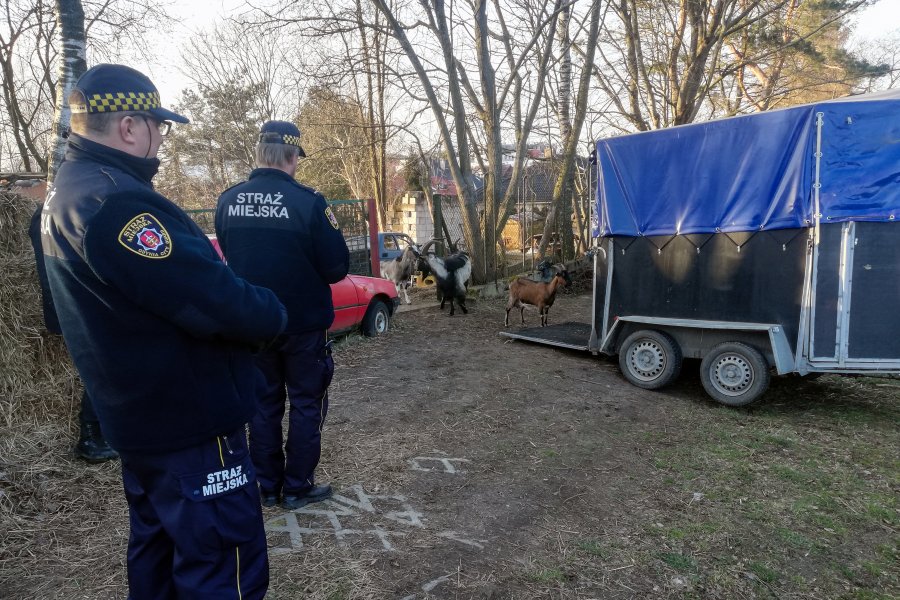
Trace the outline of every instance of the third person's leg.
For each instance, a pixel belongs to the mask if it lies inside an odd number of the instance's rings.
[[[331,485],[315,485],[315,471],[321,455],[321,433],[328,410],[328,389],[335,369],[326,332],[320,331],[293,335],[284,347],[285,363],[285,375],[290,405],[288,439],[286,447],[286,465],[284,485],[284,504],[287,509],[295,508],[330,497]]]

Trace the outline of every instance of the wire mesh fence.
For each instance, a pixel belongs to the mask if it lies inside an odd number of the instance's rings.
[[[372,272],[370,255],[368,202],[364,200],[337,200],[328,202],[339,223],[350,253],[350,274],[371,276]]]

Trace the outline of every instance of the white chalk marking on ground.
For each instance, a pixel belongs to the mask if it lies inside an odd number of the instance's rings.
[[[462,458],[427,457],[416,457],[408,460],[411,469],[414,470],[428,472],[434,472],[436,468],[426,467],[421,464],[423,462],[440,462],[444,469],[443,473],[456,474],[466,473],[465,471],[457,469],[453,462],[471,462],[470,460]]]
[[[458,532],[452,531],[447,531],[436,534],[440,537],[452,540],[467,545],[475,547],[479,549],[484,549],[484,545],[474,540],[467,539],[459,536]]]
[[[425,584],[421,586],[422,591],[427,592],[434,590],[437,586],[450,580],[453,575],[445,575]],[[403,598],[402,600],[415,600],[416,596],[417,595],[413,594]]]
[[[347,547],[350,536],[371,536],[378,540],[383,551],[395,551],[394,547],[390,540],[390,536],[405,536],[405,532],[385,528],[377,524],[368,527],[358,528],[344,525],[339,517],[351,521],[359,518],[366,514],[374,515],[407,527],[416,527],[423,528],[424,515],[408,504],[405,497],[400,495],[368,495],[358,483],[344,492],[357,497],[352,499],[344,495],[336,495],[326,501],[315,503],[275,517],[266,522],[266,531],[270,533],[286,533],[289,546],[272,547],[271,554],[276,555],[303,549],[303,535],[333,535],[338,546]],[[322,526],[301,526],[300,519],[305,517],[311,522],[318,521]],[[385,503],[390,503],[394,509],[399,504],[399,510],[386,510],[379,507]]]

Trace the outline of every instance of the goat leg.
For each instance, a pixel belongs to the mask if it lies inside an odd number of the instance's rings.
[[[459,300],[459,305],[464,314],[465,314],[469,313],[465,305],[465,297],[461,297]]]

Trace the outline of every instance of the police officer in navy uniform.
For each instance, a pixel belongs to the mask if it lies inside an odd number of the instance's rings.
[[[79,440],[75,447],[75,455],[80,458],[90,463],[98,463],[118,458],[118,453],[110,446],[103,436],[101,427],[94,410],[92,402],[85,389],[80,401],[79,420],[80,431]],[[44,263],[44,257],[42,247],[40,225],[44,206],[38,206],[32,217],[28,231],[35,257],[36,265],[42,300],[43,315],[45,327],[48,332],[55,335],[62,335]]]
[[[314,474],[321,452],[321,432],[328,408],[328,390],[334,367],[326,332],[335,318],[330,285],[347,276],[350,255],[336,219],[321,193],[294,180],[299,159],[305,157],[298,128],[290,122],[270,121],[262,126],[256,152],[257,166],[246,181],[225,191],[218,200],[215,224],[219,245],[231,269],[252,283],[272,289],[287,308],[289,319],[285,333],[271,346],[257,356],[257,363],[266,380],[266,390],[260,400],[259,411],[250,424],[250,452],[257,471],[263,506],[274,506],[281,499],[282,507],[292,510],[332,496],[330,484],[316,485]],[[286,397],[290,405],[287,441],[283,441],[282,426]]]
[[[130,599],[189,598],[196,599],[263,598],[269,582],[266,542],[254,471],[246,444],[245,425],[253,415],[260,381],[251,352],[278,336],[286,324],[286,313],[274,293],[239,279],[222,263],[208,239],[181,209],[153,190],[151,182],[159,167],[157,152],[173,121],[186,124],[189,120],[161,107],[157,89],[145,75],[122,65],[101,64],[85,72],[68,98],[73,115],[66,157],[48,193],[40,223],[45,264],[63,335],[111,446],[119,452],[131,526],[127,555]]]

